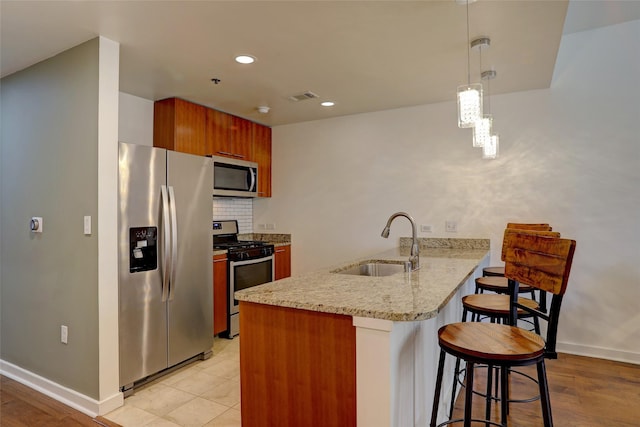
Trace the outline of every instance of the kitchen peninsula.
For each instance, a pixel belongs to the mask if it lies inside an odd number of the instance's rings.
[[[341,426],[379,427],[428,426],[438,356],[437,331],[441,325],[460,320],[462,312],[460,296],[473,292],[475,279],[489,262],[489,239],[420,239],[420,269],[409,273],[400,272],[382,277],[341,274],[348,268],[366,261],[399,262],[408,260],[411,240],[402,237],[399,248],[339,266],[285,279],[237,292],[236,297],[240,302],[240,322],[241,406],[243,426]]]

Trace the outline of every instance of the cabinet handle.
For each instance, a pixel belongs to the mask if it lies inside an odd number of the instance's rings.
[[[217,151],[218,154],[233,156],[235,156],[232,153],[223,151]]]
[[[233,157],[242,158],[242,159],[246,157],[245,156],[240,154],[232,154]]]
[[[214,263],[225,262],[226,264],[227,260],[226,258],[222,259],[213,260]]]
[[[275,252],[277,253],[281,253],[286,251],[284,249],[278,250],[276,248]]]

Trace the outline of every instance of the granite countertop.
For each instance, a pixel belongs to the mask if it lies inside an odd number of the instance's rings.
[[[447,303],[469,276],[489,253],[489,239],[420,239],[420,270],[408,273],[399,273],[384,277],[373,277],[342,274],[334,272],[367,260],[386,261],[407,261],[410,249],[401,238],[400,247],[372,256],[294,277],[284,279],[236,292],[234,297],[241,301],[330,313],[398,321],[424,320],[434,317]]]

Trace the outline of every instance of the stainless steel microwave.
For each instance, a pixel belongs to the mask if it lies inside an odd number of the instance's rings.
[[[213,196],[240,197],[257,197],[258,167],[258,163],[217,156],[211,156],[214,163]]]

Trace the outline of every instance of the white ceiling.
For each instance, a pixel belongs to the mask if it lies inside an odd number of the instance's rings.
[[[272,126],[344,115],[454,100],[457,86],[467,81],[467,61],[466,6],[460,0],[386,1],[16,1],[0,0],[0,70],[3,77],[99,35],[121,43],[120,91],[153,100],[176,96]],[[491,81],[491,94],[549,88],[563,28],[568,33],[640,18],[640,1],[572,1],[570,7],[568,0],[480,0],[469,5],[470,38],[489,36],[492,44],[488,49],[471,51],[471,81],[479,81],[480,58],[484,69],[495,68],[498,77]],[[248,53],[258,58],[254,65],[237,65],[232,58],[239,53]],[[320,99],[294,102],[287,98],[306,91],[316,92]],[[329,108],[319,106],[321,100],[333,100],[337,105]],[[257,107],[263,105],[271,107],[269,114],[258,114]],[[212,77],[222,80],[218,85],[211,82]]]

